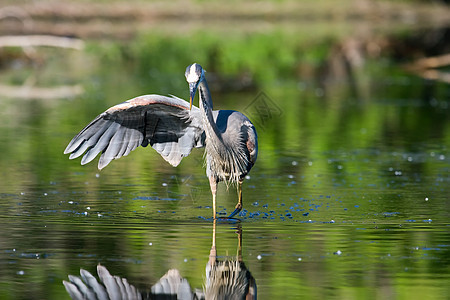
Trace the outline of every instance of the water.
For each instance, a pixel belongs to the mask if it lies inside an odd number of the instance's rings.
[[[450,175],[448,84],[424,81],[393,66],[380,65],[372,74],[370,64],[359,72],[366,74],[366,82],[355,87],[346,81],[324,87],[294,77],[280,82],[265,79],[259,90],[225,93],[213,91],[216,107],[244,111],[254,122],[258,130],[260,150],[257,163],[244,183],[244,209],[239,216],[241,223],[219,222],[216,229],[217,256],[220,260],[236,258],[239,248],[239,231],[242,231],[242,260],[255,279],[259,299],[404,299],[445,299],[449,293],[450,266],[449,187]],[[197,149],[176,168],[171,168],[153,149],[138,149],[127,157],[113,162],[101,172],[96,169],[96,162],[81,167],[78,160],[71,161],[62,152],[72,137],[100,112],[121,101],[140,94],[175,89],[174,94],[187,97],[187,84],[182,83],[185,64],[173,76],[179,81],[159,87],[150,82],[136,80],[142,73],[126,65],[95,67],[83,82],[86,93],[73,99],[19,100],[2,99],[0,150],[0,299],[68,299],[62,281],[70,274],[79,274],[80,267],[95,274],[97,264],[105,265],[112,274],[123,277],[142,291],[148,291],[170,269],[176,268],[193,289],[203,289],[213,236],[211,198],[208,181],[204,173],[202,151]],[[237,198],[235,188],[221,184],[218,194],[218,213],[224,217],[233,210]],[[123,68],[133,74],[129,76],[122,73]]]

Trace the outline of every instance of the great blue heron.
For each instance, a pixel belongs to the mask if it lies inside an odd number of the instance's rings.
[[[112,107],[98,116],[74,137],[65,150],[65,154],[71,153],[70,160],[79,157],[86,151],[81,161],[82,166],[91,161],[102,151],[97,168],[102,169],[113,160],[127,155],[140,145],[144,147],[150,145],[167,161],[175,167],[181,162],[182,158],[189,155],[193,147],[206,147],[206,173],[209,179],[213,200],[213,218],[216,218],[216,202],[217,184],[221,181],[237,184],[238,192],[238,203],[229,218],[235,216],[242,208],[242,182],[256,161],[258,151],[256,130],[248,118],[239,112],[231,110],[214,110],[210,93],[206,80],[204,71],[199,64],[195,63],[186,68],[185,77],[189,84],[190,98],[190,103],[174,96],[170,97],[158,95],[146,95],[134,98]],[[197,89],[199,93],[199,108],[192,105]]]

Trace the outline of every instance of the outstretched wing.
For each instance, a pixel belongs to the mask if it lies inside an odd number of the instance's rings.
[[[81,161],[83,165],[93,160],[102,151],[98,166],[99,170],[103,168],[114,159],[126,156],[140,145],[145,147],[150,144],[162,157],[172,165],[176,166],[181,162],[182,158],[189,155],[193,147],[205,147],[205,134],[201,125],[199,108],[193,106],[190,111],[188,102],[180,98],[157,95],[144,95],[124,102],[110,108],[98,116],[74,137],[65,150],[65,154],[71,153],[70,159],[74,159],[85,153]]]

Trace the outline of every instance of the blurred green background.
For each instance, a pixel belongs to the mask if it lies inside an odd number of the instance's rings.
[[[0,299],[59,299],[68,297],[60,281],[84,268],[94,273],[98,262],[143,290],[148,290],[168,269],[177,267],[193,288],[202,288],[211,242],[211,197],[203,166],[203,151],[195,151],[174,169],[153,150],[140,148],[99,172],[95,162],[82,167],[61,153],[71,138],[98,114],[117,103],[144,94],[171,94],[187,99],[188,87],[184,77],[185,67],[195,61],[204,67],[216,109],[236,109],[246,114],[257,127],[259,142],[258,161],[244,184],[243,259],[255,278],[260,299],[318,299],[447,299],[450,269],[449,198],[450,125],[449,100],[450,9],[444,1],[246,1],[175,1],[170,3],[147,1],[113,1],[41,2],[5,0],[0,6]],[[235,255],[237,243],[234,225],[220,224],[217,235],[219,255]],[[235,188],[220,186],[218,202],[222,213],[235,207]],[[28,44],[37,36],[37,44],[48,44],[48,37],[69,38],[69,42],[57,38],[53,47]]]

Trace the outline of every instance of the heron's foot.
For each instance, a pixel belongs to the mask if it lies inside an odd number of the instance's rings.
[[[232,218],[242,210],[242,204],[240,203],[238,203],[235,208],[235,209],[228,217],[228,218]]]

